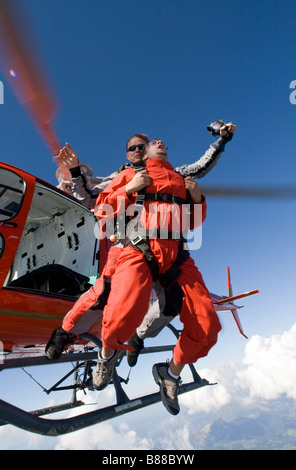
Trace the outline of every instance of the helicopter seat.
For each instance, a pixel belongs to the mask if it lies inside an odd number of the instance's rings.
[[[39,268],[27,273],[24,275],[8,283],[6,287],[36,290],[41,292],[64,295],[74,297],[78,297],[89,289],[91,285],[87,276],[78,273],[64,266],[57,264],[51,264]]]

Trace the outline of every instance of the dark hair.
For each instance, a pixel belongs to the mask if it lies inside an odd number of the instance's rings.
[[[136,137],[141,139],[145,141],[147,145],[149,141],[149,140],[148,136],[145,134],[138,133],[133,135],[132,135],[128,140],[126,144],[126,150],[128,150],[129,144],[129,143],[131,139]]]

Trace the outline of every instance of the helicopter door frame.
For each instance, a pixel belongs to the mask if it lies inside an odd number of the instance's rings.
[[[0,287],[2,287],[11,268],[16,252],[18,248],[25,225],[31,204],[34,192],[36,180],[34,176],[20,170],[4,163],[0,162],[0,237],[1,241],[0,260]],[[19,201],[8,202],[14,192],[20,195],[20,191],[23,191]],[[17,188],[17,178],[19,185],[23,184],[23,189]],[[15,187],[13,185],[13,174],[17,177],[14,181]],[[7,205],[5,200],[7,196]]]

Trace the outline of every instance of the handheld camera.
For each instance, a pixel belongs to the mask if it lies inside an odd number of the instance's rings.
[[[214,136],[216,136],[220,135],[220,131],[221,127],[226,126],[226,130],[227,128],[226,123],[222,120],[217,120],[207,126],[207,130]]]

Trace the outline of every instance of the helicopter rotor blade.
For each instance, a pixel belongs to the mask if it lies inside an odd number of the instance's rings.
[[[214,197],[240,197],[274,199],[296,199],[296,186],[286,187],[243,187],[235,186],[237,187],[225,186],[212,186],[200,185],[200,188],[203,194]]]
[[[54,122],[56,118],[58,109],[58,101],[49,84],[48,75],[38,56],[32,52],[36,49],[36,44],[29,40],[29,27],[24,23],[24,19],[20,20],[19,9],[24,6],[12,0],[1,0],[0,7],[0,30],[1,50],[0,65],[6,79],[16,96],[21,105],[25,108],[52,154],[56,155],[61,147],[56,136],[54,128]],[[21,9],[22,17],[24,12]]]

